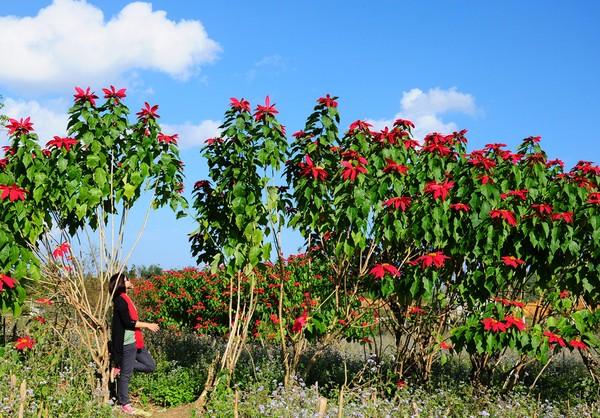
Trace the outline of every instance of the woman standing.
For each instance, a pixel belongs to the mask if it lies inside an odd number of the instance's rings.
[[[127,293],[128,289],[133,289],[133,284],[124,273],[116,273],[109,280],[109,290],[113,299],[113,306],[111,355],[112,365],[111,374],[113,378],[118,376],[117,385],[117,391],[118,401],[121,406],[121,412],[132,415],[136,413],[129,400],[129,381],[134,370],[144,372],[151,372],[155,370],[156,363],[144,345],[141,329],[145,328],[156,333],[159,329],[159,325],[155,323],[140,322],[137,310]]]

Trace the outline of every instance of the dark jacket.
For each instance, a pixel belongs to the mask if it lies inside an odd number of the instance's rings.
[[[111,338],[111,342],[110,346],[111,352],[111,360],[114,367],[121,368],[123,355],[123,347],[125,330],[135,331],[135,321],[131,319],[127,303],[120,295],[115,295],[113,302],[113,312]]]

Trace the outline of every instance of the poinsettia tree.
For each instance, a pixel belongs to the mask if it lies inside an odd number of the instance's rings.
[[[285,159],[287,145],[284,126],[279,123],[275,116],[278,111],[267,95],[264,105],[258,105],[252,114],[249,100],[232,98],[230,107],[225,114],[220,137],[209,139],[201,152],[208,164],[210,180],[200,180],[195,185],[193,206],[196,211],[197,228],[190,237],[192,252],[199,262],[210,263],[215,271],[221,263],[229,277],[229,321],[230,331],[226,347],[221,357],[220,370],[226,373],[228,385],[247,338],[251,322],[257,303],[254,291],[256,283],[255,268],[261,263],[270,259],[272,246],[283,223],[283,203],[279,195],[279,190],[272,182],[270,177],[281,165]],[[217,376],[210,375],[199,402],[200,406],[219,381]]]
[[[52,285],[63,302],[73,309],[82,326],[75,328],[101,374],[104,396],[108,396],[108,325],[106,320],[111,298],[108,292],[108,279],[113,273],[124,270],[129,254],[124,252],[123,245],[129,211],[143,193],[151,193],[151,208],[168,204],[178,212],[187,205],[182,195],[182,166],[176,145],[178,135],[162,133],[158,122],[158,106],[146,104],[137,114],[137,121],[129,121],[129,110],[124,103],[127,91],[111,87],[103,89],[105,100],[100,105],[96,93],[76,86],[73,105],[69,110],[67,137],[54,136],[42,148],[30,118],[8,120],[7,127],[11,143],[6,147],[0,175],[0,202],[2,206],[0,243],[3,253],[0,260],[3,276],[12,279],[1,293],[4,306],[18,310],[24,296],[23,286],[43,275],[44,283]],[[99,282],[99,296],[93,299],[88,295],[90,274]],[[91,265],[84,260],[91,257]]]
[[[337,101],[328,96],[320,99],[304,130],[296,133],[287,170],[296,211],[291,223],[304,234],[308,247],[318,245],[336,273],[340,289],[363,291],[374,305],[385,305],[391,314],[389,325],[396,337],[398,374],[420,373],[425,378],[429,375],[433,361],[450,349],[449,330],[459,325],[453,337],[458,349],[464,346],[463,336],[478,339],[473,354],[474,369],[481,369],[485,342],[489,341],[497,355],[516,345],[508,339],[495,343],[485,324],[489,324],[490,304],[496,306],[498,298],[509,300],[527,297],[543,305],[548,295],[565,288],[588,302],[597,302],[595,282],[598,276],[598,167],[582,161],[568,174],[562,172],[560,161],[548,161],[536,137],[527,138],[515,153],[505,149],[505,144],[488,144],[484,149],[467,152],[465,131],[444,135],[434,132],[418,142],[411,136],[412,122],[400,119],[377,133],[364,120],[352,123],[343,138],[337,135]],[[517,371],[532,354],[526,351],[528,337],[517,306],[512,305],[511,310],[497,308],[495,320],[500,322],[523,343],[523,356],[515,366]],[[457,311],[477,318],[481,336],[460,332],[464,323]],[[594,328],[594,321],[590,317],[586,329],[574,337],[592,345],[595,341],[589,330]],[[538,315],[530,326],[535,327],[545,318]],[[536,327],[533,333],[542,334]]]

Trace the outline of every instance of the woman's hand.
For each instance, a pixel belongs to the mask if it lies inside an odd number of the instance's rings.
[[[160,328],[158,324],[156,323],[147,323],[147,324],[146,328],[151,331],[154,332],[160,331],[159,330]]]

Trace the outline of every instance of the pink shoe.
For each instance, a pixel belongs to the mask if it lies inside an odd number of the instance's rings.
[[[131,404],[125,404],[127,405],[122,405],[121,408],[120,407],[122,413],[128,415],[135,415],[136,413],[135,409],[133,408]]]

